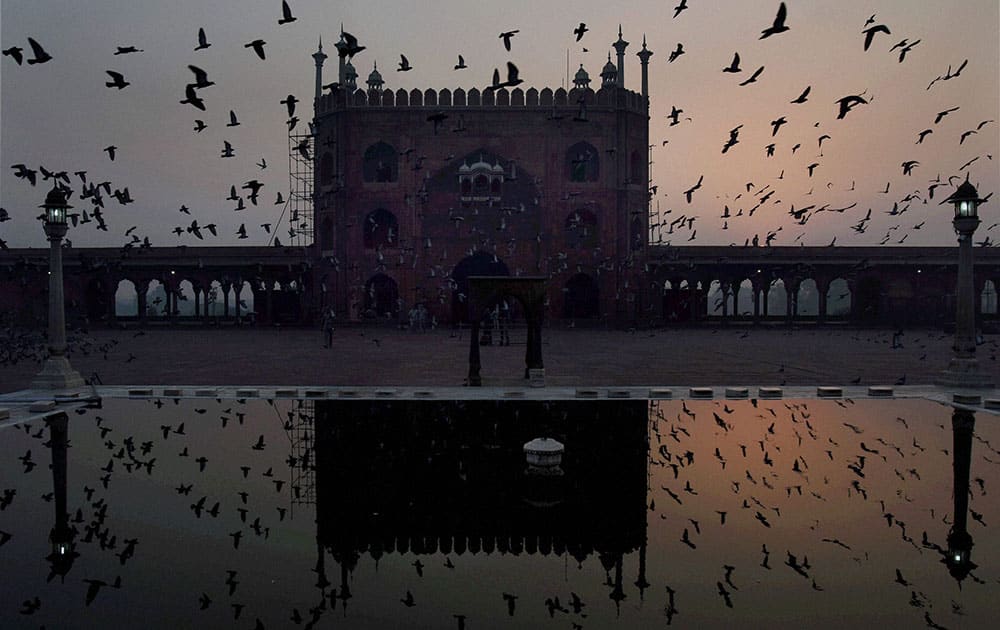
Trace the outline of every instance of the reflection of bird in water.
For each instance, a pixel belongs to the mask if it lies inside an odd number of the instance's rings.
[[[83,581],[88,584],[88,590],[86,596],[85,604],[88,606],[93,602],[102,587],[108,586],[110,585],[102,580],[84,579]],[[121,577],[117,576],[113,584],[109,584],[114,588],[121,588]]]
[[[407,590],[405,597],[400,600],[405,606],[409,607],[413,607],[415,604],[413,596],[411,591]]]
[[[733,606],[730,595],[730,592],[726,590],[721,582],[717,582],[718,592],[724,599],[725,603],[727,607],[732,608]]]
[[[689,532],[687,528],[684,528],[681,539],[681,542],[693,549],[697,548],[695,544],[690,540],[689,536]]]
[[[423,577],[423,570],[424,566],[422,562],[418,559],[411,564],[415,567],[418,577]]]

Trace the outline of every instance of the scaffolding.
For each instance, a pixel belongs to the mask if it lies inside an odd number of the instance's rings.
[[[292,506],[316,505],[316,489],[315,482],[316,466],[315,439],[315,402],[311,400],[299,400],[288,412],[288,420],[284,426],[291,444],[291,452],[288,460],[291,476]]]
[[[290,132],[288,136],[289,176],[289,194],[283,214],[288,213],[288,229],[282,235],[287,235],[291,244],[298,246],[308,246],[313,243],[314,235],[313,221],[314,217],[314,173],[315,139],[311,133],[303,134],[294,134]]]

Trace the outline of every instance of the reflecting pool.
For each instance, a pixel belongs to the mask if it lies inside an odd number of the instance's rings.
[[[0,628],[210,627],[477,628],[838,627],[988,627],[1000,593],[1000,553],[993,527],[1000,521],[1000,421],[990,414],[961,411],[923,400],[505,401],[226,400],[222,399],[108,399],[100,406],[0,430]]]

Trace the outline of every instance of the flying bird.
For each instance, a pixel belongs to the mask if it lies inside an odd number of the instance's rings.
[[[739,86],[744,86],[757,81],[757,79],[764,70],[764,66],[761,66],[747,79],[739,84]]]
[[[400,56],[401,60],[397,69],[397,71],[403,71],[403,72],[412,70],[412,67],[409,62],[405,55],[401,54]]]
[[[14,46],[7,49],[2,50],[2,55],[11,57],[15,61],[17,65],[22,65],[23,59],[23,49],[19,47]]]
[[[790,102],[793,104],[801,104],[807,102],[807,97],[811,89],[811,86],[807,86],[803,92],[795,99]]]
[[[121,73],[109,70],[104,71],[110,76],[112,80],[105,83],[106,87],[111,88],[116,88],[120,90],[131,84],[127,81]]]
[[[674,9],[673,20],[680,15],[680,13],[689,8],[687,5],[687,0],[681,0],[680,2]]]
[[[679,42],[674,50],[670,52],[668,59],[668,63],[672,63],[674,61],[685,52],[683,49],[683,44]]]
[[[784,116],[782,116],[775,120],[771,121],[772,129],[772,137],[776,136],[778,131],[782,125],[788,123]]]
[[[458,56],[458,62],[459,63],[454,66],[454,70],[466,69],[467,67],[464,59],[463,57],[460,53]]]
[[[891,34],[891,31],[883,24],[879,24],[865,29],[861,32],[865,33],[864,51],[868,51],[876,34],[880,32],[887,34]]]
[[[849,95],[837,100],[836,102],[839,106],[839,110],[837,118],[838,120],[844,118],[850,110],[859,105],[869,103],[860,95]]]
[[[216,84],[212,81],[208,80],[207,73],[202,69],[193,65],[188,65],[188,68],[191,70],[195,77],[194,87],[198,89],[205,88]]]
[[[252,48],[259,58],[264,61],[265,57],[264,47],[267,43],[262,39],[256,39],[244,45],[245,48]]]
[[[110,161],[115,161],[117,147],[115,145],[111,145],[104,148],[104,152],[108,153]]]
[[[938,124],[942,119],[950,113],[958,110],[959,106],[954,107],[937,113],[933,124]]]
[[[918,161],[911,160],[909,161],[905,161],[901,164],[903,171],[903,175],[911,175],[914,167],[919,165]]]
[[[736,52],[730,65],[722,69],[723,72],[733,73],[737,73],[742,71],[740,67],[740,57],[738,52]]]
[[[282,18],[278,19],[278,24],[282,25],[296,21],[297,18],[292,15],[290,8],[286,0],[282,0]]]
[[[576,36],[576,41],[579,42],[587,31],[589,30],[585,24],[585,23],[581,22],[578,27],[577,27],[572,31]]]
[[[693,193],[701,187],[704,177],[702,174],[696,184],[684,192],[687,203],[691,204]]]
[[[206,111],[204,100],[197,95],[196,90],[196,86],[193,84],[187,84],[185,90],[185,99],[178,101],[182,104],[189,104],[202,111]]]
[[[771,26],[763,30],[760,39],[763,39],[782,32],[788,31],[790,29],[784,24],[787,16],[787,9],[785,3],[781,1],[776,16]]]
[[[207,41],[206,33],[203,27],[198,29],[198,45],[193,49],[196,51],[206,49],[212,45]]]
[[[27,37],[28,41],[33,53],[33,57],[26,62],[30,65],[45,63],[51,60],[52,57],[37,41],[30,37]]]
[[[520,30],[511,30],[513,31],[502,32],[499,36],[500,39],[503,39],[504,46],[507,51],[511,51],[511,38]]]

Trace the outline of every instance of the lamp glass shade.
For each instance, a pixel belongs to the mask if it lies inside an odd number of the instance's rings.
[[[66,208],[62,206],[48,206],[46,209],[46,221],[52,224],[66,224]]]
[[[955,216],[962,218],[973,218],[977,216],[977,203],[973,200],[956,200],[955,205]]]

